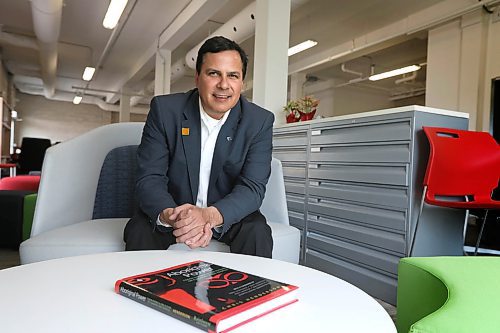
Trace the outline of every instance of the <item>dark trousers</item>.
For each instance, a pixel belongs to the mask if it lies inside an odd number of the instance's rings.
[[[273,241],[270,228],[265,218],[258,210],[245,217],[240,222],[233,225],[219,240],[229,246],[232,253],[252,255],[271,258],[273,245]],[[172,233],[172,229],[156,225],[156,221],[151,221],[143,212],[137,212],[128,222],[124,231],[124,239],[127,251],[138,250],[161,250],[166,249],[171,245],[176,243],[175,237]],[[212,242],[217,240],[213,239]]]

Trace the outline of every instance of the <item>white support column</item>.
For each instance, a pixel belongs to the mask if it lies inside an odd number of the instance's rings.
[[[130,97],[127,93],[122,91],[120,101],[119,122],[129,122],[130,120]]]
[[[256,9],[255,45],[254,60],[253,93],[252,101],[257,104],[269,110],[275,114],[276,118],[275,124],[284,123],[286,119],[281,111],[287,100],[288,60],[287,52],[289,45],[290,15],[291,0],[272,1],[264,0],[257,0]]]
[[[296,100],[304,96],[304,84],[306,81],[306,73],[304,72],[297,72],[299,73],[294,73],[291,75],[290,82],[291,80],[290,89],[290,100]]]
[[[158,49],[156,53],[155,70],[155,80],[154,95],[161,95],[170,93],[171,77],[171,51],[166,49]]]
[[[461,42],[461,36],[460,21],[456,20],[452,22],[429,31],[427,58],[426,93],[426,106],[454,110],[458,111],[459,78]]]

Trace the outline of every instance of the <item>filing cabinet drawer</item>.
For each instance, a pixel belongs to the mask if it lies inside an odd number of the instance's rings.
[[[304,180],[298,181],[293,180],[289,180],[285,181],[285,190],[287,194],[296,194],[305,195],[305,182]]]
[[[382,184],[402,186],[408,186],[408,164],[339,164],[310,164],[308,171],[310,179],[322,179],[330,181],[341,181],[359,183]]]
[[[351,263],[341,258],[335,258],[307,248],[305,256],[305,265],[309,267],[317,269],[343,279],[356,286],[373,296],[384,300],[396,305],[397,278],[393,276],[389,276],[363,267],[355,263]]]
[[[333,146],[311,147],[311,151],[310,162],[328,162],[333,163],[337,162],[372,163],[389,163],[393,162],[400,163],[410,163],[410,146],[409,142],[401,142],[403,143],[373,144],[337,145]]]
[[[289,211],[289,215],[288,213],[289,219],[290,225],[291,225],[298,228],[298,229],[303,230],[305,226],[305,222],[304,215],[303,213],[298,213],[293,211]]]
[[[338,219],[319,217],[316,218],[309,216],[307,223],[309,232],[319,234],[323,234],[331,237],[343,239],[347,241],[357,243],[375,249],[383,250],[402,255],[405,253],[405,238],[403,233],[396,233],[362,226]]]
[[[274,149],[273,152],[273,156],[278,159],[282,162],[301,162],[305,163],[307,160],[307,152],[306,147],[301,147],[303,148],[298,147],[300,148],[289,149]]]
[[[306,176],[306,167],[304,166],[292,166],[287,164],[283,164],[283,172],[285,180],[286,181],[288,177],[295,178],[300,178],[305,180]]]
[[[293,211],[304,214],[303,213],[305,209],[305,199],[303,196],[290,194],[287,193],[286,197],[287,201],[287,205],[289,212]]]
[[[309,198],[308,207],[308,216],[314,216],[314,215],[351,221],[360,225],[368,227],[377,227],[381,229],[403,233],[405,232],[406,210],[400,210],[388,208],[381,208],[374,206],[363,205],[359,203],[355,203],[335,201],[325,200],[327,199],[316,200],[313,198]]]
[[[294,128],[293,131],[289,130],[284,132],[283,129],[275,129],[273,132],[273,147],[287,147],[308,146],[308,128],[307,126],[300,129]]]
[[[312,126],[311,131],[311,145],[344,143],[394,141],[409,141],[411,138],[411,119],[400,120],[379,122],[366,122],[358,124],[346,124],[342,125],[334,124],[317,124]]]
[[[408,187],[395,187],[379,185],[377,186],[372,186],[368,184],[342,183],[319,180],[309,180],[309,195],[317,197],[329,198],[333,200],[337,199],[378,205],[383,206],[401,208],[403,209],[407,207],[409,202],[408,191]]]
[[[326,237],[322,235],[308,232],[306,241],[308,249],[309,249],[345,258],[353,262],[360,263],[366,267],[379,272],[392,274],[393,276],[397,276],[397,270],[400,257],[395,255],[390,255],[371,249],[337,239]]]

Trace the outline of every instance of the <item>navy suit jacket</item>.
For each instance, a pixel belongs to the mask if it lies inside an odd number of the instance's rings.
[[[136,187],[140,208],[154,222],[162,210],[187,203],[195,204],[197,199],[201,146],[201,129],[198,91],[195,89],[185,93],[157,96],[152,99],[150,109],[137,153],[138,161],[138,176]],[[208,190],[207,205],[216,207],[224,218],[222,235],[234,224],[253,212],[258,210],[264,197],[266,185],[269,177],[272,154],[272,128],[274,120],[274,114],[242,98],[232,109],[217,138],[213,158]]]

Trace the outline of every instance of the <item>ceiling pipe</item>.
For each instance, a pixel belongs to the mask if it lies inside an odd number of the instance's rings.
[[[120,112],[120,107],[121,106],[107,103],[101,98],[94,96],[88,95],[84,95],[81,103],[95,105],[101,109],[105,111]],[[17,87],[21,93],[33,95],[37,95],[44,96],[44,90],[38,86],[34,86],[29,84],[18,83]],[[75,95],[75,92],[56,91],[50,99],[53,100],[67,102],[72,102]],[[131,107],[130,112],[136,114],[140,114],[145,115],[149,113],[149,109],[144,107]]]
[[[39,59],[41,70],[42,80],[44,84],[44,94],[46,98],[50,98],[54,95],[55,91],[57,64],[57,47],[59,36],[61,23],[63,0],[31,0],[31,5],[33,21],[34,31],[38,40],[39,54]]]
[[[141,95],[153,96],[154,94],[154,90],[155,82],[153,81],[149,84],[141,91],[138,93]],[[146,98],[145,96],[131,96],[130,100],[130,104],[132,107],[137,105],[139,102],[145,98]],[[151,97],[147,97],[149,99],[153,98]]]
[[[417,75],[417,71],[415,71],[408,75],[404,76],[401,78],[395,80],[395,84],[399,84],[414,80],[416,79]]]
[[[171,65],[171,77],[170,79],[171,85],[187,74],[192,72],[195,68],[196,60],[198,51],[202,44],[208,39],[215,36],[223,36],[236,42],[241,43],[253,35],[255,30],[255,16],[256,2],[253,2],[220,27],[213,33],[208,36],[204,40],[187,52],[186,56],[178,60]]]
[[[238,43],[240,43],[252,36],[255,30],[255,18],[256,2],[254,1],[215,31],[188,52],[185,57],[185,62],[190,68],[195,69],[196,60],[198,51],[202,44],[208,39],[215,36],[224,36],[229,39],[233,40]]]
[[[361,78],[363,75],[363,73],[352,70],[346,68],[345,63],[343,63],[342,62],[341,67],[342,72],[353,74],[359,76]]]

